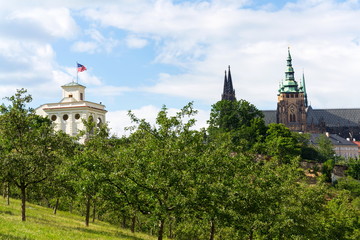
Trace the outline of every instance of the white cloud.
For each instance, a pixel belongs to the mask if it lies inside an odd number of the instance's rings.
[[[90,93],[102,96],[119,96],[126,92],[132,91],[132,89],[128,87],[122,87],[116,86],[105,85],[101,86],[97,86],[96,88],[91,88],[87,91]]]
[[[94,53],[97,48],[98,48],[98,44],[95,42],[87,41],[89,42],[79,41],[77,42],[76,42],[72,45],[71,49],[76,52],[85,52]]]
[[[8,20],[21,22],[25,26],[35,26],[40,28],[51,36],[56,37],[73,38],[77,31],[77,26],[74,20],[70,15],[69,9],[61,7],[59,8],[42,8],[38,7],[36,8],[31,8],[15,10],[8,16]]]
[[[141,48],[145,47],[148,43],[148,41],[146,39],[133,36],[128,36],[126,39],[126,43],[129,48]]]
[[[53,58],[54,60],[55,53],[51,45],[38,43],[33,41],[25,41],[27,42],[0,37],[0,67],[1,65],[0,78],[2,83],[11,82],[12,84],[17,83],[29,83],[40,82],[51,76],[51,71],[54,64]]]
[[[102,85],[102,82],[100,78],[96,76],[89,73],[89,71],[86,71],[78,73],[79,77],[79,81],[80,81],[85,84],[90,85],[95,85],[99,86]]]
[[[78,52],[86,52],[91,54],[96,53],[104,52],[110,53],[119,43],[119,41],[111,37],[107,38],[102,35],[98,30],[94,29],[89,29],[85,31],[85,35],[89,36],[91,40],[89,41],[78,41],[73,44],[71,48],[73,51]]]
[[[131,132],[124,129],[135,125],[137,124],[132,123],[130,118],[128,115],[128,111],[122,110],[119,111],[108,112],[106,117],[109,124],[109,128],[111,129],[111,133],[116,135],[120,137],[124,135],[127,135]],[[139,119],[144,119],[152,125],[155,125],[156,121],[157,114],[161,109],[152,105],[147,105],[137,109],[131,110],[134,115]],[[210,112],[201,110],[198,110],[198,113],[193,117],[197,120],[194,129],[199,129],[207,127],[207,121],[210,115]],[[170,108],[168,111],[168,116],[173,116],[181,109]]]

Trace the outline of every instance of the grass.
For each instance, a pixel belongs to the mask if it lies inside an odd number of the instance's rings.
[[[110,239],[125,240],[153,240],[156,238],[140,233],[133,233],[129,230],[123,229],[104,222],[98,221],[91,223],[89,227],[85,226],[83,217],[66,212],[58,211],[56,215],[52,214],[52,209],[46,208],[36,205],[27,203],[27,207],[26,211],[27,215],[27,222],[21,222],[21,204],[19,200],[11,199],[11,203],[9,207],[1,196],[0,203],[0,239],[15,240],[47,240],[52,239],[57,240],[79,240],[102,239],[106,240]]]

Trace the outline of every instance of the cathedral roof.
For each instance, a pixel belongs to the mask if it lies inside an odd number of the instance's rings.
[[[360,124],[360,110],[359,108],[347,109],[315,109],[309,108],[307,114],[307,123],[309,124],[313,124],[317,125],[321,123],[325,123],[327,127],[358,127]]]
[[[327,127],[360,127],[360,108],[344,109],[312,109],[310,106],[307,111],[307,125],[312,125],[310,124],[318,125],[324,122]],[[276,115],[276,110],[265,110],[261,112],[263,112],[264,116],[264,120],[266,124],[275,123],[277,122]]]
[[[272,123],[276,123],[277,121],[276,112],[278,111],[274,110],[263,110],[262,112],[264,115],[264,120],[266,125]]]

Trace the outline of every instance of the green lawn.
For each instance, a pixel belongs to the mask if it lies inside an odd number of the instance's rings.
[[[84,218],[67,212],[58,211],[57,215],[52,214],[52,209],[50,209],[27,203],[27,222],[21,222],[21,208],[20,201],[18,200],[11,199],[11,205],[7,207],[5,200],[1,196],[0,203],[0,239],[17,240],[47,240],[52,239],[65,240],[112,239],[141,240],[151,240],[156,239],[145,234],[137,233],[133,234],[131,231],[114,226],[103,222],[97,221],[94,223],[90,223],[90,227],[85,227],[84,222]]]

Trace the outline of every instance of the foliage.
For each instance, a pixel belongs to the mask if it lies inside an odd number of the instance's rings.
[[[318,150],[320,158],[318,159],[322,162],[324,162],[330,159],[334,159],[335,155],[335,152],[334,147],[331,141],[326,135],[323,134],[319,136],[317,140],[318,146]]]
[[[234,193],[231,206],[233,212],[231,221],[237,232],[240,239],[296,239],[304,235],[313,240],[317,232],[316,225],[317,220],[316,213],[320,212],[324,203],[323,190],[317,187],[309,188],[299,181],[304,173],[298,169],[298,162],[294,160],[287,164],[278,164],[277,160],[267,161],[268,160],[255,162],[245,158],[243,160],[247,161],[246,168],[242,167],[242,170],[236,178],[235,183],[236,187]]]
[[[195,161],[194,156],[195,151],[198,150],[204,139],[204,133],[198,132],[191,129],[195,121],[192,117],[195,112],[192,108],[192,104],[190,103],[174,116],[169,118],[165,107],[159,112],[156,120],[157,126],[152,126],[144,120],[137,119],[134,115],[130,113],[133,122],[138,124],[136,130],[129,138],[129,145],[120,152],[118,163],[116,168],[118,172],[113,180],[115,182],[122,193],[128,192],[133,193],[131,197],[125,196],[131,205],[138,209],[141,212],[149,215],[159,222],[158,239],[162,239],[163,233],[164,222],[175,213],[183,211],[182,207],[186,200],[187,190],[190,181],[187,169],[191,161]],[[183,117],[191,118],[188,121],[184,122]]]
[[[335,161],[332,159],[331,159],[327,160],[327,161],[323,163],[322,168],[322,172],[323,176],[322,174],[323,179],[322,180],[326,182],[332,182],[331,174],[332,174],[333,169],[335,165]]]
[[[266,133],[265,144],[264,142],[265,149],[265,153],[275,158],[280,162],[284,163],[288,163],[295,157],[301,155],[301,145],[298,140],[296,136],[297,133],[292,132],[282,124],[275,124],[273,123],[268,125],[268,129]]]
[[[337,188],[340,189],[345,189],[349,191],[355,197],[360,197],[360,181],[353,178],[349,176],[347,177],[346,177],[339,179],[336,185]]]
[[[32,99],[30,95],[26,95],[26,90],[21,89],[13,96],[6,99],[12,103],[8,107],[3,104],[0,108],[1,115],[0,118],[0,141],[1,149],[0,168],[3,175],[9,181],[13,183],[21,190],[22,204],[22,221],[26,220],[25,210],[26,194],[26,188],[31,185],[40,183],[53,175],[56,167],[61,161],[57,154],[57,149],[59,149],[59,135],[54,134],[50,119],[36,115],[32,109],[27,109],[26,106]]]
[[[233,101],[226,100],[222,100],[213,105],[211,111],[210,118],[208,122],[209,126],[208,130],[210,137],[212,137],[219,133],[228,132],[232,134],[234,144],[238,144],[244,138],[247,145],[248,144],[247,148],[250,148],[255,142],[260,140],[262,135],[264,135],[266,129],[265,124],[263,118],[263,113],[254,106],[245,100]]]
[[[82,136],[86,136],[85,142],[82,148],[77,153],[74,158],[71,168],[76,175],[77,176],[75,186],[79,195],[82,196],[85,202],[85,223],[87,227],[89,224],[91,203],[95,203],[95,198],[100,196],[97,195],[101,190],[102,185],[107,177],[110,165],[108,163],[111,156],[112,145],[110,144],[109,137],[109,130],[106,124],[102,124],[98,127],[91,116],[86,120],[82,119],[86,129],[79,134]]]
[[[348,168],[347,172],[346,172],[347,174],[355,179],[360,180],[360,159],[349,159],[347,164]]]
[[[323,235],[322,239],[359,239],[360,233],[359,231],[360,227],[360,222],[359,217],[360,213],[360,209],[358,208],[352,203],[350,195],[346,192],[338,192],[336,196],[326,205],[326,211],[321,215],[322,219],[321,218],[320,223],[324,225]]]

